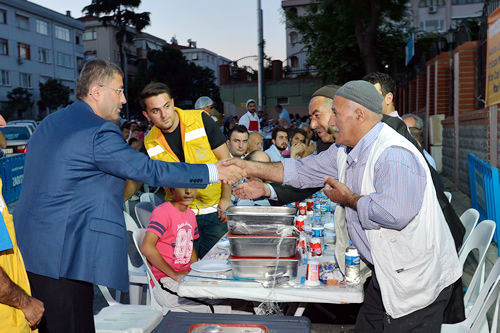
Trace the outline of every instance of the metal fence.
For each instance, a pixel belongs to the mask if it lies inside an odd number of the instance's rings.
[[[499,228],[500,222],[500,185],[498,169],[478,157],[475,154],[468,152],[468,158],[469,178],[472,207],[479,211],[480,215],[480,221],[487,219],[495,221],[497,226],[495,233],[494,240],[498,246],[500,238],[500,232]]]

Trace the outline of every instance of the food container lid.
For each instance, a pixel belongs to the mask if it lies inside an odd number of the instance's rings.
[[[271,235],[236,235],[229,232],[227,234],[227,238],[272,238],[281,238],[281,235],[275,235],[277,234]],[[285,236],[284,238],[291,238],[298,237],[298,233],[295,233],[289,236]]]

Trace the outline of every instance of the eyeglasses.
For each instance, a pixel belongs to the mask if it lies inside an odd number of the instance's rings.
[[[115,88],[99,84],[99,86],[108,88],[114,90],[118,93],[119,97],[124,91],[124,89],[122,88]]]

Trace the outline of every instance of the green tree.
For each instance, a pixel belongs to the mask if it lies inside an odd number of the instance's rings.
[[[23,119],[23,113],[29,109],[33,104],[31,99],[32,95],[27,89],[21,87],[15,88],[7,93],[8,103],[10,109],[18,113],[18,119]]]
[[[160,50],[152,51],[148,53],[148,68],[140,67],[135,79],[131,83],[131,101],[136,101],[144,85],[152,81],[161,82],[167,84],[171,90],[172,95],[176,101],[176,105],[181,106],[183,101],[191,100],[193,103],[201,96],[210,96],[215,102],[220,99],[219,87],[215,84],[215,77],[212,70],[204,67],[199,66],[187,60],[179,49],[164,47]]]
[[[404,56],[405,28],[409,27],[406,4],[409,0],[316,0],[309,7],[305,15],[299,16],[290,10],[285,12],[289,26],[296,30],[300,37],[299,41],[305,45],[309,53],[308,63],[317,67],[320,75],[326,82],[340,83],[353,79],[360,79],[364,74],[380,70],[383,63],[394,63],[400,58]]]
[[[66,86],[62,84],[56,79],[50,79],[43,83],[39,83],[41,101],[40,105],[49,109],[49,113],[61,107],[64,107],[69,104],[70,89]]]

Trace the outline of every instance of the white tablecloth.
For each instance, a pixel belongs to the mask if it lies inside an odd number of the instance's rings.
[[[190,297],[204,297],[220,299],[230,298],[261,302],[265,300],[280,302],[333,303],[337,304],[352,303],[362,303],[364,298],[363,285],[352,286],[341,283],[337,285],[323,285],[314,288],[305,286],[300,284],[301,279],[305,276],[306,266],[299,265],[297,278],[291,281],[292,287],[286,287],[264,288],[259,282],[229,281],[221,281],[199,278],[188,278],[184,281],[180,283],[178,292],[179,296]],[[220,277],[232,278],[232,271],[215,274],[192,271],[188,275]],[[205,256],[203,260],[209,260],[218,253],[230,251],[215,247]],[[319,261],[333,261],[333,255],[328,255],[328,251],[325,256]]]

